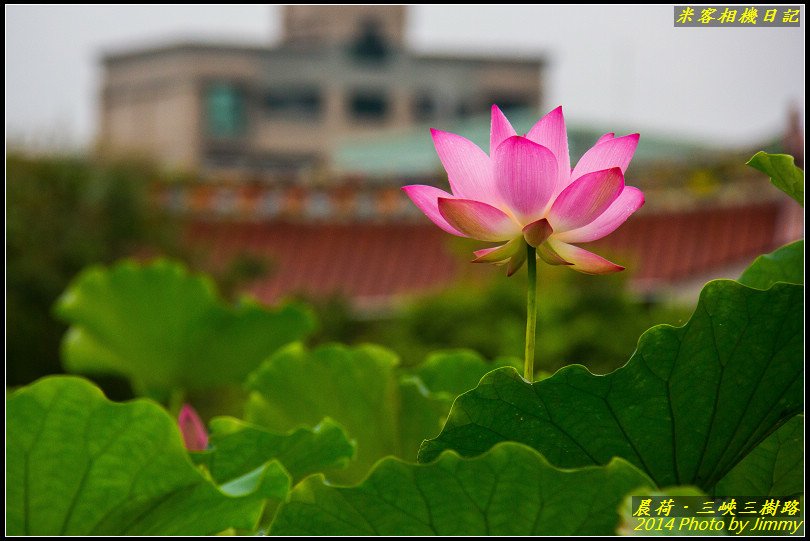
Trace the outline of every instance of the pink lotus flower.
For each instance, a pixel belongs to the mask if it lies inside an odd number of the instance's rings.
[[[522,266],[527,256],[524,241],[537,249],[537,257],[552,265],[567,265],[574,270],[589,274],[605,274],[620,271],[625,268],[575,245],[596,240],[610,234],[644,203],[644,194],[636,188],[624,185],[624,175],[638,144],[639,134],[614,137],[613,133],[603,134],[571,170],[567,135],[561,106],[555,109],[539,120],[525,136],[519,136],[497,106],[493,105],[491,116],[490,156],[464,137],[435,129],[431,132],[438,155],[447,172],[452,194],[431,186],[413,185],[402,188],[421,211],[438,226],[452,235],[503,244],[475,252],[477,262],[507,263],[510,276]]]
[[[188,404],[184,404],[178,416],[178,423],[184,442],[186,449],[190,451],[202,451],[206,449],[208,445],[208,435],[205,426],[194,408]]]

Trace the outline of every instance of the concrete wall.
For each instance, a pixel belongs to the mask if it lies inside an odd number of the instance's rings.
[[[204,134],[202,91],[207,81],[219,80],[256,81],[261,69],[258,56],[245,49],[208,51],[187,47],[174,47],[139,55],[123,56],[106,60],[100,103],[101,110],[98,146],[102,151],[115,154],[126,153],[150,157],[170,168],[196,171],[201,163]]]
[[[400,49],[377,63],[355,58],[344,46],[305,50],[284,47],[272,49],[209,45],[177,45],[158,49],[111,56],[106,59],[101,103],[100,148],[110,153],[143,153],[170,167],[209,173],[221,168],[230,176],[249,170],[251,175],[261,174],[264,164],[288,162],[328,168],[331,154],[338,143],[353,136],[407,129],[420,121],[436,124],[462,114],[486,113],[493,100],[519,98],[529,106],[539,107],[542,101],[541,80],[542,62],[415,55]],[[247,128],[243,136],[228,141],[212,140],[206,130],[205,89],[216,81],[234,84],[245,92]],[[317,116],[284,115],[269,110],[265,102],[268,91],[304,88],[318,89],[321,97],[321,113]],[[388,108],[384,118],[363,121],[352,114],[350,103],[354,93],[376,92],[387,98]],[[430,118],[419,118],[414,106],[418,96],[432,96],[436,107]],[[228,167],[222,166],[222,156],[233,161]],[[210,158],[216,153],[220,161]]]

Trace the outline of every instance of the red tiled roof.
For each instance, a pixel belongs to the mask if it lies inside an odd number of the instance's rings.
[[[190,240],[200,246],[209,248],[213,262],[223,262],[242,252],[268,258],[272,263],[270,273],[250,287],[251,292],[264,302],[272,302],[285,295],[300,292],[313,296],[340,293],[358,302],[423,291],[448,285],[471,266],[469,260],[450,251],[448,247],[449,236],[425,220],[421,223],[386,223],[318,224],[269,222],[197,221],[190,226]],[[648,290],[682,281],[750,260],[801,234],[803,215],[789,211],[793,202],[770,202],[723,208],[706,208],[666,213],[638,213],[611,236],[590,245],[599,253],[616,254],[617,260],[628,267],[638,288]]]
[[[447,234],[431,225],[358,223],[354,224],[227,223],[223,222],[200,222],[192,225],[192,240],[211,247],[214,261],[223,261],[241,252],[269,258],[272,265],[268,278],[260,280],[249,289],[260,299],[269,302],[289,293],[302,292],[315,296],[340,293],[350,298],[379,298],[428,289],[446,284],[454,279],[459,271],[459,265],[467,263],[446,250]]]

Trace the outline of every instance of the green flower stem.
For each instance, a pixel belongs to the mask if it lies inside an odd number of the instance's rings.
[[[532,382],[534,374],[535,343],[536,335],[537,303],[536,248],[526,243],[527,251],[528,285],[527,302],[527,318],[525,348],[525,354],[524,377],[527,381]]]

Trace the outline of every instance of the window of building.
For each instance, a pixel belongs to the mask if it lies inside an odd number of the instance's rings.
[[[296,118],[305,117],[309,119],[318,117],[322,114],[323,103],[322,92],[316,87],[288,87],[271,89],[265,94],[264,103],[266,111],[270,114],[276,116],[284,116]]]
[[[434,118],[437,112],[437,104],[435,96],[434,96],[427,92],[422,92],[415,95],[413,106],[413,113],[416,120],[428,120]]]
[[[206,168],[217,169],[243,169],[249,167],[249,157],[242,149],[234,148],[210,148],[205,153],[205,158],[204,162]]]
[[[243,135],[246,129],[245,99],[244,92],[237,86],[231,83],[215,83],[208,87],[206,93],[206,117],[208,134],[215,138],[234,138]]]
[[[382,32],[382,25],[379,20],[372,18],[368,18],[362,22],[360,31],[355,41],[350,48],[351,54],[357,61],[371,63],[381,63],[387,60],[390,53],[389,47]]]
[[[352,118],[361,121],[380,121],[384,120],[388,113],[389,107],[389,101],[387,96],[380,92],[367,92],[358,92],[352,95],[349,100],[349,107]]]
[[[462,101],[457,104],[456,109],[456,115],[463,118],[470,116],[476,113],[476,110],[469,101]]]

